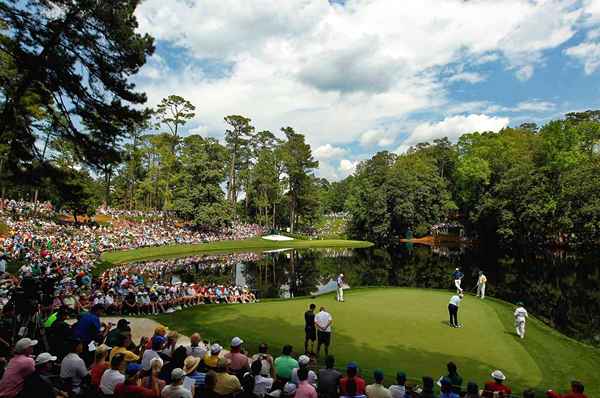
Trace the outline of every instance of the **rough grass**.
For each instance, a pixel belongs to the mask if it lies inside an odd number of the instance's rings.
[[[362,248],[372,246],[372,243],[363,241],[343,240],[298,240],[283,242],[278,242],[270,241],[259,238],[236,241],[222,241],[210,243],[177,245],[173,245],[156,247],[148,247],[123,251],[107,252],[102,255],[102,259],[105,263],[105,266],[136,261],[144,261],[162,258],[182,257],[187,256],[206,253],[216,254],[221,253],[242,252],[291,248],[297,249],[304,248]]]
[[[535,319],[528,321],[526,339],[522,340],[516,336],[513,327],[512,306],[497,300],[480,300],[468,295],[461,306],[459,318],[465,328],[455,329],[447,327],[447,303],[451,293],[443,291],[401,288],[373,288],[347,291],[346,303],[337,303],[332,295],[311,299],[277,300],[245,305],[207,305],[158,317],[159,322],[188,335],[198,331],[207,339],[220,341],[224,346],[233,336],[240,336],[245,340],[250,351],[254,352],[260,342],[268,342],[273,353],[278,354],[283,344],[291,343],[298,352],[303,349],[303,313],[311,302],[326,306],[335,319],[332,349],[339,367],[352,360],[357,360],[363,374],[369,379],[374,368],[383,368],[389,384],[398,370],[406,371],[410,379],[418,380],[424,375],[438,377],[445,373],[445,364],[452,359],[457,365],[465,381],[474,380],[481,386],[493,370],[499,368],[508,376],[508,385],[518,392],[532,387],[541,393],[550,388],[561,391],[567,388],[571,380],[578,379],[585,383],[588,396],[600,396],[600,385],[597,372],[600,367],[600,350],[585,345],[568,338]]]

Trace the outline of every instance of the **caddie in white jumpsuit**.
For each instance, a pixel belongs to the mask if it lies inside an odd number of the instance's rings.
[[[484,300],[487,280],[487,278],[484,274],[483,271],[480,271],[478,280],[477,285],[477,297],[479,297]]]
[[[527,310],[523,307],[523,303],[519,302],[516,309],[514,313],[515,321],[516,333],[523,339],[525,336],[525,331],[526,319],[528,318],[528,314]]]
[[[344,274],[342,273],[340,274],[339,274],[336,280],[337,288],[337,298],[336,296],[337,301],[343,302],[344,301],[343,292],[343,286],[344,280],[343,282]]]

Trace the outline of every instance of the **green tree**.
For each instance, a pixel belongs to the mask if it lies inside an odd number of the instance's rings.
[[[250,142],[254,134],[254,127],[250,124],[251,119],[238,115],[225,116],[224,120],[229,126],[225,133],[225,138],[226,146],[229,152],[229,162],[227,188],[227,198],[232,209],[235,209],[240,188],[239,176],[241,172],[244,178],[247,178],[247,174],[250,163],[251,149]]]
[[[179,138],[179,129],[185,125],[189,121],[195,117],[195,107],[191,102],[180,96],[172,95],[162,99],[159,105],[157,105],[155,113],[158,122],[157,125],[157,129],[164,125],[175,138]]]

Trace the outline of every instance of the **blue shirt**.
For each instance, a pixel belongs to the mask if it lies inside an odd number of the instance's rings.
[[[78,338],[84,343],[87,344],[93,340],[100,331],[101,326],[99,318],[94,314],[90,312],[86,312],[81,318],[74,327],[74,335]]]
[[[442,398],[460,398],[458,394],[451,392],[447,393],[441,393],[439,397]]]
[[[460,279],[463,278],[464,274],[463,273],[459,271],[455,271],[453,274],[453,277],[456,281],[456,279]]]
[[[194,380],[195,387],[198,388],[204,385],[205,383],[205,379],[206,375],[207,374],[196,371],[186,375],[186,377],[188,377]]]

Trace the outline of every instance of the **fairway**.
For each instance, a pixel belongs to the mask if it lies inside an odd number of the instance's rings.
[[[210,305],[161,316],[157,319],[171,328],[189,334],[200,331],[205,339],[218,340],[224,345],[234,336],[240,336],[245,340],[250,351],[255,352],[258,343],[268,342],[272,353],[279,354],[282,344],[292,343],[296,352],[303,350],[303,313],[311,302],[326,306],[334,319],[332,350],[339,367],[352,360],[356,360],[368,380],[372,370],[379,367],[385,370],[388,384],[397,370],[404,370],[413,381],[427,374],[435,378],[445,373],[445,363],[451,360],[456,362],[465,381],[474,380],[480,384],[488,379],[492,370],[499,368],[507,375],[509,385],[518,391],[530,386],[542,391],[548,388],[567,388],[571,380],[578,379],[584,382],[589,396],[600,394],[597,371],[600,367],[600,351],[565,337],[537,320],[530,318],[526,338],[523,342],[513,331],[512,306],[496,300],[480,300],[468,295],[461,305],[459,319],[465,328],[454,329],[447,326],[447,303],[452,292],[403,288],[373,288],[347,291],[345,303],[337,303],[332,295],[311,299],[278,300],[246,305]]]

